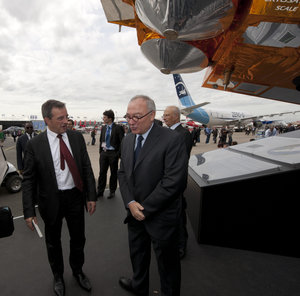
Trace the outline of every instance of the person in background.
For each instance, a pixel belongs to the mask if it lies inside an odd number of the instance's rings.
[[[166,125],[171,129],[179,133],[184,139],[184,143],[188,157],[189,159],[193,143],[191,133],[181,125],[180,120],[180,109],[175,106],[169,106],[165,109],[163,117]],[[188,238],[187,225],[187,218],[186,213],[187,203],[183,194],[182,197],[182,213],[180,226],[179,237],[179,248],[180,258],[183,259],[186,253],[187,243]]]
[[[213,141],[215,145],[217,141],[218,131],[218,130],[215,126],[212,131],[213,137]]]
[[[12,134],[11,134],[14,140],[15,143],[16,141],[16,137],[17,139],[18,134],[16,130],[13,130]]]
[[[74,121],[72,119],[68,119],[67,125],[67,129],[70,130],[74,130]]]
[[[231,146],[232,144],[233,138],[232,140],[233,132],[233,128],[228,127],[227,130],[228,141],[228,145]]]
[[[227,139],[227,134],[228,132],[225,126],[223,126],[220,131],[219,136],[219,143],[223,144],[226,143]]]
[[[53,288],[56,295],[60,296],[65,295],[65,286],[63,277],[64,267],[61,239],[62,221],[66,219],[70,237],[70,249],[69,262],[74,276],[81,288],[87,291],[91,291],[91,285],[89,280],[82,269],[84,263],[85,225],[84,209],[85,207],[91,216],[96,210],[96,198],[95,179],[86,147],[85,141],[81,133],[67,129],[68,114],[64,103],[54,100],[48,100],[42,106],[42,114],[48,129],[30,140],[27,144],[24,160],[22,191],[24,219],[29,229],[34,230],[34,223],[38,223],[34,201],[35,194],[37,197],[38,208],[45,225],[45,238],[49,262],[54,278]]]
[[[124,136],[125,136],[130,132],[128,127],[126,124],[124,127]]]
[[[296,131],[295,130],[294,124],[293,126],[291,123],[290,123],[289,122],[286,130],[286,132]]]
[[[208,144],[210,139],[211,134],[211,130],[207,125],[204,130],[206,136],[206,140],[205,143]]]
[[[179,250],[178,246],[180,222],[182,207],[182,195],[185,188],[187,176],[187,164],[188,158],[184,138],[178,133],[158,125],[154,121],[156,110],[154,101],[145,95],[138,95],[130,100],[125,117],[132,131],[123,139],[121,151],[121,164],[118,173],[121,194],[127,212],[127,216],[124,222],[128,224],[128,234],[130,255],[133,271],[133,278],[120,277],[119,283],[122,288],[137,295],[144,296],[149,296],[149,272],[152,244],[155,252],[160,276],[161,290],[161,295],[170,296],[180,296],[181,272]]]
[[[91,134],[92,140],[91,145],[95,145],[96,139],[96,128],[93,128],[92,132],[91,130]]]
[[[113,110],[106,110],[103,114],[103,121],[105,125],[102,127],[100,137],[100,147],[99,151],[100,155],[99,162],[100,169],[98,181],[97,197],[103,197],[104,191],[106,186],[107,178],[107,173],[109,167],[110,169],[110,175],[109,186],[110,192],[107,198],[109,199],[115,197],[115,192],[117,188],[117,175],[120,152],[121,142],[124,136],[124,130],[122,126],[117,125],[114,121],[115,116]]]
[[[26,124],[25,122],[25,133],[19,137],[16,144],[17,164],[18,169],[20,174],[23,174],[24,164],[24,156],[27,143],[30,140],[37,135],[36,134],[35,132],[34,134],[33,125],[31,122],[27,122]]]
[[[277,131],[275,127],[274,126],[270,126],[265,132],[265,137],[269,137],[278,135],[277,134]]]
[[[194,127],[191,133],[193,146],[196,146],[197,140],[197,136],[198,138],[197,133],[198,133],[196,127]]]

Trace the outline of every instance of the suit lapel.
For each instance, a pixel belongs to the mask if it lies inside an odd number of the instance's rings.
[[[116,127],[115,123],[112,123],[111,134],[111,138],[110,136],[111,140],[114,136],[115,132],[115,127]]]
[[[106,125],[104,125],[103,127],[102,125],[100,140],[101,141],[100,146],[101,146],[103,142],[105,142],[106,127]]]
[[[126,155],[126,159],[122,159],[126,162],[123,163],[127,164],[125,166],[126,168],[127,166],[129,175],[131,175],[133,171],[133,165],[134,153],[135,139],[135,135],[131,133],[126,136],[127,138],[128,136],[128,140],[126,142],[126,148],[127,152]]]
[[[80,172],[80,164],[78,160],[80,159],[80,154],[77,143],[75,139],[75,133],[69,132],[67,130],[67,135],[72,152],[73,156],[74,159],[76,163],[79,170]]]
[[[48,166],[51,174],[56,183],[57,184],[55,172],[52,155],[51,153],[50,146],[47,135],[47,131],[46,131],[42,133],[41,144],[40,142],[41,147],[41,151],[43,151],[44,159]]]
[[[74,141],[73,135],[67,131],[67,135],[70,145],[73,155],[74,160],[75,158],[75,154],[77,151],[77,146]]]

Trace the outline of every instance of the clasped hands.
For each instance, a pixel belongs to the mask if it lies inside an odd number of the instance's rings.
[[[128,207],[132,215],[136,220],[141,221],[145,219],[145,217],[142,211],[144,210],[144,207],[139,203],[135,201],[130,203],[129,203]]]

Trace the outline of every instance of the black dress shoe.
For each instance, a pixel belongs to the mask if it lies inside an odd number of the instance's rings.
[[[132,280],[124,277],[120,277],[119,281],[119,285],[124,289],[126,290],[134,293],[134,290],[131,283],[132,283]]]
[[[115,192],[110,192],[110,193],[107,198],[110,199],[114,197],[115,197]]]
[[[77,274],[73,274],[78,283],[81,288],[89,292],[92,288],[91,284],[89,280],[83,272]]]
[[[54,286],[53,284],[54,291],[57,296],[64,296],[65,294],[65,286],[64,281],[62,276],[55,276],[54,279]]]

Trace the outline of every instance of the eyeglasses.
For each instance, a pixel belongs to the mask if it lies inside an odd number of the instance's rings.
[[[132,120],[135,122],[136,122],[141,119],[145,117],[151,113],[152,112],[154,111],[152,110],[150,111],[144,115],[142,116],[135,115],[131,117],[127,114],[123,117],[127,120],[127,121]]]
[[[26,129],[33,129],[32,125],[31,127],[26,127]]]

